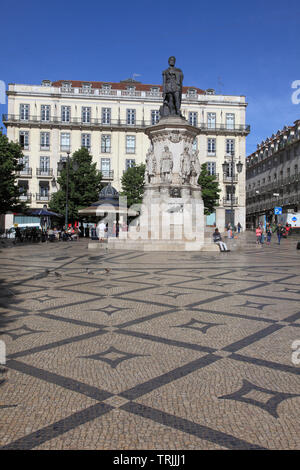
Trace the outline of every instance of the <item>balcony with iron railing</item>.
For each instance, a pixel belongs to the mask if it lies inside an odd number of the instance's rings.
[[[36,193],[36,201],[39,202],[45,202],[50,201],[51,196],[48,192],[48,194],[40,193]]]
[[[36,176],[40,178],[51,178],[53,175],[53,169],[51,168],[37,168],[36,171]]]
[[[100,171],[102,175],[102,180],[105,181],[112,181],[114,178],[114,170],[100,170]]]
[[[21,170],[16,172],[16,175],[17,177],[30,178],[32,177],[32,168],[26,167]]]
[[[223,206],[228,206],[230,207],[232,203],[235,207],[238,203],[238,199],[237,197],[233,197],[231,198],[223,198]]]
[[[32,115],[25,119],[21,119],[21,116],[16,114],[2,114],[2,120],[5,125],[22,124],[22,126],[27,124],[47,127],[56,126],[70,127],[71,126],[88,126],[92,127],[96,126],[119,127],[127,127],[144,128],[153,124],[151,120],[136,120],[129,122],[125,119],[116,119],[104,120],[100,118],[92,118],[87,121],[89,122],[83,122],[82,118],[74,117],[67,120],[62,120],[60,116],[52,116],[48,121],[44,121],[40,116]],[[250,125],[237,125],[228,127],[226,124],[217,124],[214,126],[203,123],[194,126],[203,132],[209,134],[221,133],[232,134],[240,133],[241,134],[248,134],[250,131]]]
[[[223,173],[223,183],[237,183],[238,181],[238,176],[237,174],[231,175],[233,176]]]
[[[22,202],[31,202],[32,198],[32,194],[30,193],[21,193],[19,197],[19,200]]]

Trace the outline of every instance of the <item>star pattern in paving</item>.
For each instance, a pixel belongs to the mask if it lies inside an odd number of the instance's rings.
[[[4,249],[0,254],[3,280],[0,284],[2,291],[11,290],[14,294],[3,299],[4,313],[0,315],[1,331],[6,344],[7,356],[1,379],[1,412],[5,418],[1,423],[0,445],[1,449],[120,449],[152,448],[157,449],[296,449],[300,448],[298,424],[300,389],[300,367],[292,363],[292,342],[299,337],[299,263],[292,240],[286,241],[278,248],[259,253],[250,233],[251,241],[243,252],[231,252],[225,257],[215,253],[149,253],[100,249],[90,256],[85,239],[72,244],[25,245]],[[30,415],[32,426],[23,426]],[[54,271],[61,273],[61,278],[55,279]],[[111,270],[105,275],[104,266]]]
[[[238,401],[244,403],[250,404],[260,408],[266,411],[274,417],[277,418],[279,417],[277,410],[277,408],[282,401],[292,398],[300,396],[300,394],[296,394],[273,391],[253,384],[250,382],[244,379],[242,387],[234,393],[226,395],[219,397],[219,399],[225,399]],[[260,399],[256,398],[254,393],[250,396],[251,392],[259,392]]]
[[[180,328],[188,328],[200,331],[201,332],[204,334],[212,327],[220,326],[223,324],[215,323],[205,322],[197,320],[193,318],[189,321],[190,322],[181,325],[177,325],[173,327]],[[196,325],[205,325],[203,326],[194,326]]]
[[[35,330],[29,327],[24,324],[24,325],[18,328],[7,330],[3,330],[1,334],[4,334],[9,336],[14,340],[15,340],[24,336],[35,334],[44,333],[47,331],[45,330]],[[21,333],[16,333],[19,332]]]
[[[145,356],[144,354],[134,354],[119,350],[112,346],[106,350],[100,353],[95,354],[87,356],[79,356],[82,358],[87,359],[91,359],[95,360],[102,361],[108,364],[113,368],[115,368],[124,361],[126,361],[133,358]]]

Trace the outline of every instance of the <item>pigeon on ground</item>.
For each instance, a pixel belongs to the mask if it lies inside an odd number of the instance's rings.
[[[111,270],[109,268],[105,268],[106,273],[109,273]]]

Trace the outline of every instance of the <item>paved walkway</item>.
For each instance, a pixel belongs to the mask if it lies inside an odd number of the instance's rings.
[[[194,253],[88,252],[86,241],[20,246],[5,249],[0,244],[1,272],[0,325],[7,352],[7,364],[0,367],[0,447],[7,449],[300,449],[300,366],[292,363],[292,343],[300,338],[300,286],[299,252],[295,248],[296,239],[282,240],[282,245],[260,248],[251,243],[242,252],[220,253]]]

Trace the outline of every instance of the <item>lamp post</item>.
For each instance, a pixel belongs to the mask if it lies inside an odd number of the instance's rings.
[[[66,167],[66,193],[65,212],[65,228],[67,231],[68,223],[68,213],[69,193],[69,178],[70,158],[70,148],[66,149],[67,157],[66,161],[62,161],[58,162],[58,170],[61,171]],[[76,172],[78,168],[78,164],[75,160],[72,164],[73,168]]]
[[[233,208],[234,202],[233,198],[234,188],[234,178],[235,174],[234,167],[234,152],[232,152],[231,155],[231,205],[230,216],[232,228],[234,228],[234,219]],[[239,161],[236,165],[236,170],[238,174],[242,172],[243,167],[243,163],[241,161],[241,157],[239,157]],[[222,165],[223,170],[223,174],[225,174],[226,175],[229,169],[229,163],[225,161]]]

